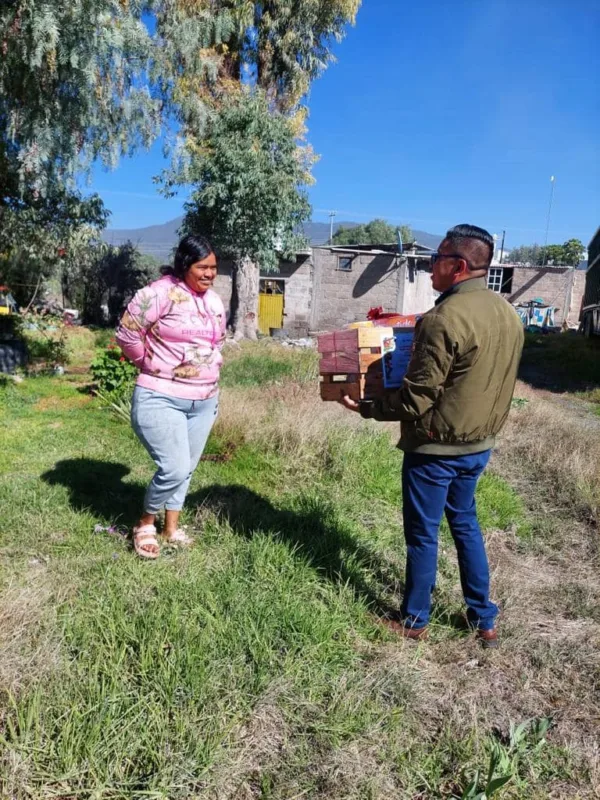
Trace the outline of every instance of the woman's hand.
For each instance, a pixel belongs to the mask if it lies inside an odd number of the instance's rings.
[[[344,395],[342,399],[337,401],[342,405],[349,410],[356,412],[360,412],[360,404],[355,401],[347,395]]]

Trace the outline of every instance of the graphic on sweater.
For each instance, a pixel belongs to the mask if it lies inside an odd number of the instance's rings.
[[[130,331],[137,332],[142,330],[142,327],[131,314],[129,311],[125,311],[122,318],[121,317],[120,326]]]
[[[220,350],[225,339],[226,317],[222,302],[215,292],[194,293],[184,283],[171,276],[166,276],[139,291],[129,304],[117,331],[117,340],[125,355],[141,369],[137,385],[174,396],[201,399],[213,396],[218,390],[219,373],[222,360]]]
[[[212,367],[217,357],[217,353],[213,350],[207,353],[206,348],[191,346],[186,347],[184,361],[173,370],[173,378],[186,378],[199,377],[202,371]]]
[[[180,288],[176,286],[170,288],[167,294],[168,298],[176,305],[189,302],[191,300],[190,295]]]

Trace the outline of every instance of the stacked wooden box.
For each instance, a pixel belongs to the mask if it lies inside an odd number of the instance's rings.
[[[356,401],[375,398],[382,395],[384,388],[383,378],[382,347],[383,339],[395,335],[392,327],[360,327],[323,334],[318,337],[318,350],[321,355],[320,366],[320,393],[323,401],[340,401],[345,394]]]

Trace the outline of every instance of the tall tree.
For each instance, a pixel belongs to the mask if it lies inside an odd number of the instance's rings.
[[[136,292],[159,274],[159,264],[155,259],[142,255],[130,241],[116,247],[96,241],[80,261],[77,276],[77,306],[81,308],[84,322],[92,324],[109,324],[112,328],[116,325],[126,306]]]
[[[143,12],[153,6],[153,2],[109,0],[15,0],[0,7],[0,200],[0,206],[19,196],[25,187],[42,196],[51,188],[51,182],[64,183],[97,158],[110,166],[139,143],[148,144],[156,133],[159,120],[160,100],[149,92],[146,78],[152,53],[152,37],[142,18]]]
[[[166,19],[176,19],[189,42],[190,34],[186,29],[186,20],[212,19],[212,35],[204,37],[206,49],[214,42],[212,79],[208,86],[203,80],[207,72],[189,71],[181,85],[182,92],[191,91],[217,100],[225,90],[227,94],[240,82],[258,85],[279,110],[292,110],[299,104],[312,83],[334,59],[332,48],[334,42],[342,40],[347,24],[354,24],[361,0],[248,0],[174,0],[175,14],[172,9],[166,14]],[[190,49],[184,44],[180,51]],[[172,42],[180,38],[169,36]]]
[[[565,258],[563,246],[558,244],[552,244],[541,248],[538,264],[543,265],[551,264],[554,265],[564,264],[564,258]]]
[[[219,114],[225,103],[230,114],[230,98],[236,96],[242,108],[246,102],[243,98],[244,89],[249,86],[266,98],[269,113],[288,115],[298,138],[296,158],[306,167],[313,159],[312,150],[302,142],[306,112],[300,104],[311,83],[333,59],[332,44],[343,37],[346,24],[354,22],[361,0],[267,0],[260,2],[245,0],[174,0],[183,19],[187,13],[192,18],[218,9],[222,15],[218,35],[214,36],[214,46],[207,48],[213,57],[211,72],[198,72],[192,77],[187,73],[177,80],[182,98],[180,120],[185,146],[180,150],[171,170],[163,177],[168,192],[176,185],[189,182],[193,173],[201,172],[201,162],[219,147],[206,133],[204,123],[198,128],[193,116],[186,113],[185,106],[193,107],[193,98],[197,98],[215,114]],[[236,261],[234,294],[240,304],[240,312],[233,321],[245,320],[256,319],[258,307],[258,265],[249,258]],[[247,185],[248,175],[239,174],[235,180]],[[256,186],[255,197],[260,197],[260,187]],[[236,243],[232,240],[227,245],[234,250]],[[263,249],[260,257],[264,258],[267,250]]]
[[[263,93],[249,92],[225,106],[209,125],[208,146],[193,168],[193,176],[196,189],[186,207],[186,214],[183,227],[186,232],[204,232],[223,255],[233,260],[235,277],[232,304],[232,324],[237,338],[256,338],[257,322],[255,299],[258,294],[259,273],[256,264],[266,271],[277,270],[279,255],[295,259],[296,248],[304,241],[297,232],[301,223],[309,217],[310,209],[304,188],[309,178],[310,163],[299,157],[293,124],[285,115],[271,112]]]
[[[540,263],[542,248],[537,244],[532,245],[523,245],[513,248],[510,252],[508,260],[512,263],[519,264],[530,264],[535,265]]]
[[[179,0],[13,0],[0,4],[0,250],[4,263],[2,269],[16,278],[26,256],[28,271],[38,269],[44,278],[56,267],[55,251],[58,245],[73,255],[86,223],[97,229],[106,219],[103,209],[99,216],[98,198],[83,199],[75,188],[75,178],[97,160],[113,168],[120,157],[151,143],[171,114],[178,110],[199,135],[208,113],[203,97],[182,90],[187,75],[200,76],[207,85],[216,79],[214,45],[232,34],[231,10],[207,8],[191,17],[181,11]],[[65,281],[72,270],[67,266],[69,255],[59,263]]]
[[[359,225],[355,227],[340,227],[333,236],[333,243],[337,245],[368,244],[373,245],[395,243],[397,239],[398,226],[394,226],[382,219],[375,219],[364,225]],[[403,243],[412,242],[413,236],[410,227],[404,225],[399,227]]]
[[[580,240],[574,238],[569,240],[568,240],[562,245],[563,253],[563,263],[572,266],[577,266],[580,262],[585,252],[585,247]]]
[[[58,273],[64,292],[67,286],[69,273],[76,269],[90,241],[97,238],[108,217],[108,213],[98,195],[85,198],[76,193],[55,186],[46,197],[33,197],[31,193],[26,193],[23,200],[17,204],[11,203],[0,210],[0,282],[8,284],[20,305],[27,305],[35,292],[39,293],[44,280]]]
[[[150,93],[145,80],[150,63],[152,37],[141,16],[152,3],[111,0],[16,0],[0,5],[0,261],[0,270],[13,285],[22,303],[39,281],[59,271],[64,288],[72,265],[105,223],[108,215],[97,195],[85,199],[75,188],[75,176],[98,158],[110,167],[139,144],[148,144],[158,130],[160,99]]]
[[[256,66],[257,84],[266,91],[280,109],[290,109],[296,106],[309,89],[311,82],[319,76],[334,59],[332,52],[333,43],[342,39],[348,23],[354,24],[362,0],[267,0],[249,5],[255,5],[254,26],[247,33],[245,54],[247,59]]]

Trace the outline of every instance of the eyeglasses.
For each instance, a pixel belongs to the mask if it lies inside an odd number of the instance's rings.
[[[455,253],[445,254],[441,254],[436,252],[431,254],[430,258],[430,262],[432,267],[439,261],[443,259],[457,259],[465,261],[469,270],[479,269],[470,264],[472,263],[462,255]]]

